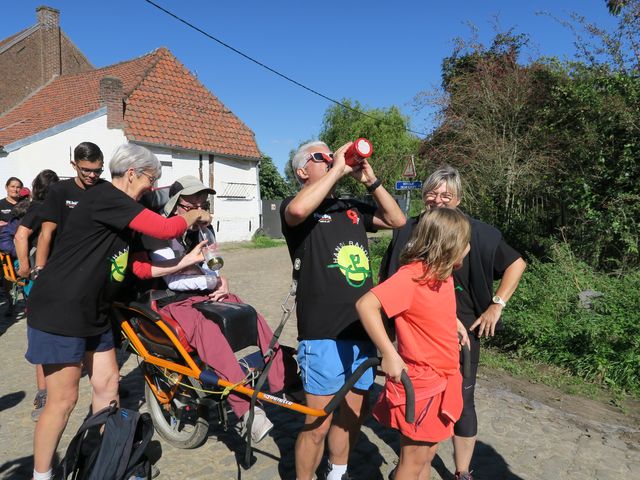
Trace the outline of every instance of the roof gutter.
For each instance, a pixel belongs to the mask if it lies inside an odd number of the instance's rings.
[[[181,146],[149,142],[134,140],[129,139],[130,142],[144,146],[152,146],[165,148],[173,150],[178,150],[200,154],[211,154],[225,157],[233,159],[249,161],[254,161],[259,162],[261,159],[261,157],[250,157],[238,155],[230,154],[222,152],[212,151],[208,151],[193,149],[186,148]]]
[[[97,110],[49,128],[41,131],[35,134],[15,141],[3,146],[3,149],[8,153],[19,149],[28,145],[70,129],[94,119],[106,115],[107,111],[107,107],[103,107]]]

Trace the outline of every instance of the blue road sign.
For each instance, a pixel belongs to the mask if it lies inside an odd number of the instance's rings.
[[[395,185],[395,189],[398,190],[404,190],[421,189],[422,187],[422,181],[397,181]]]

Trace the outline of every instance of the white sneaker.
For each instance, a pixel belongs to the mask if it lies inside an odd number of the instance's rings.
[[[255,407],[253,421],[251,431],[251,435],[252,443],[256,444],[266,437],[266,435],[273,429],[273,425],[267,417],[263,409],[259,407]],[[242,431],[246,433],[246,424],[249,416],[249,412],[247,412],[242,416],[241,425]]]

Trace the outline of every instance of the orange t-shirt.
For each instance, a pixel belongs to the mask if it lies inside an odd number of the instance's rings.
[[[399,354],[408,365],[428,366],[441,376],[450,375],[459,369],[459,351],[457,334],[455,293],[452,277],[434,287],[414,281],[423,275],[422,263],[415,262],[403,266],[391,277],[371,290],[379,300],[387,316],[395,317],[395,324]]]

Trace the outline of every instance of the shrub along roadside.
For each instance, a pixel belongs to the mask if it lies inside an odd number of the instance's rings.
[[[622,277],[616,277],[596,272],[584,263],[576,259],[565,244],[553,246],[551,262],[545,263],[535,259],[530,262],[517,291],[504,313],[504,330],[489,343],[519,357],[546,362],[566,369],[573,374],[585,379],[615,389],[640,395],[640,271],[635,270]],[[588,300],[589,305],[581,305],[579,294],[588,290],[598,292],[603,295]]]
[[[575,258],[566,244],[556,244],[551,248],[552,256],[548,262],[530,260],[519,286],[503,315],[504,330],[486,343],[511,357],[558,366],[573,375],[619,392],[627,392],[640,397],[640,271],[636,270],[620,277],[599,273]],[[370,239],[373,278],[376,283],[380,262],[390,239],[386,236]],[[581,306],[580,293],[589,290],[600,292],[602,296],[589,298],[590,307]]]

